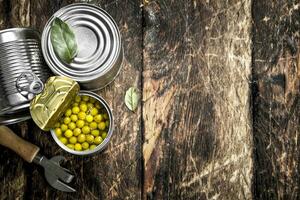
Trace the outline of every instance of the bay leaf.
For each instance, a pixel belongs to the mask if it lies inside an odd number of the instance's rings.
[[[61,60],[67,63],[71,63],[74,58],[76,57],[78,49],[75,34],[68,24],[63,21],[59,18],[55,18],[52,23],[50,37],[51,41],[54,51]]]
[[[131,111],[135,111],[138,105],[140,98],[140,96],[137,89],[135,87],[131,87],[126,91],[125,98],[125,104]]]

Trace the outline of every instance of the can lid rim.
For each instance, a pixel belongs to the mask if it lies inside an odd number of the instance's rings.
[[[14,27],[16,28],[11,28],[0,30],[0,34],[2,34],[8,32],[14,32],[29,31],[33,31],[39,33],[39,31],[37,29],[29,27]]]
[[[122,44],[120,31],[114,19],[110,16],[108,12],[98,6],[85,3],[75,3],[64,7],[59,10],[50,17],[46,24],[42,34],[42,51],[46,62],[52,71],[56,74],[66,76],[71,78],[79,82],[88,82],[97,78],[101,76],[111,69],[118,61],[118,58],[122,52]],[[57,65],[56,66],[55,62],[50,58],[55,55],[51,56],[48,48],[49,42],[49,37],[50,33],[49,28],[51,23],[56,16],[60,16],[64,11],[71,7],[71,8],[75,7],[76,8],[78,6],[85,6],[89,8],[94,8],[101,11],[106,17],[108,17],[114,28],[114,31],[117,37],[117,43],[116,48],[114,52],[113,57],[110,58],[111,61],[104,66],[99,67],[94,70],[89,71],[87,72],[77,71],[75,70],[69,73]],[[82,72],[82,76],[78,76],[78,72]],[[95,74],[96,75],[91,75],[91,74]]]

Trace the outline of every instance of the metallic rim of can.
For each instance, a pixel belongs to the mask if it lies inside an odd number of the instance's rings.
[[[114,76],[110,81],[106,82],[106,84],[100,87],[93,89],[89,89],[89,91],[97,91],[103,88],[104,88],[112,83],[119,74],[122,68],[122,64],[124,55],[124,51],[123,48],[122,48],[120,56],[116,63],[119,62],[120,64],[120,66]]]
[[[84,3],[75,3],[60,9],[50,18],[45,26],[42,36],[42,50],[45,59],[48,65],[55,74],[63,75],[71,78],[81,83],[85,83],[100,77],[112,68],[117,61],[122,51],[121,42],[121,36],[116,23],[110,15],[104,10],[96,6]],[[98,46],[103,51],[96,51],[100,53],[100,55],[94,54],[88,59],[98,62],[87,62],[87,60],[74,60],[74,63],[68,64],[64,63],[57,58],[52,47],[50,37],[50,30],[52,22],[56,16],[67,22],[76,25],[76,20],[81,19],[80,23],[84,23],[85,26],[89,26],[92,30],[98,34],[97,37],[100,41],[98,45],[102,46],[101,48]],[[83,64],[85,64],[89,67],[85,70],[81,69]],[[86,15],[76,15],[76,12],[84,12]],[[104,54],[105,53],[107,57],[103,57]]]
[[[0,116],[0,125],[9,125],[18,123],[24,121],[31,119],[31,117],[29,113],[27,114],[22,114],[21,116],[17,116],[13,115],[15,116],[9,115],[10,116],[4,115]]]
[[[30,39],[34,38],[40,41],[39,33],[38,30],[31,28],[8,28],[10,29],[5,29],[0,31],[0,45],[11,42],[15,42],[22,41],[26,39]]]
[[[17,106],[9,107],[11,106],[7,107],[6,107],[0,110],[0,115],[4,115],[17,113],[16,112],[16,111],[20,112],[27,109],[28,108],[29,108],[30,103],[24,103],[26,104],[22,104]]]
[[[106,148],[111,138],[113,131],[114,127],[114,123],[112,111],[109,106],[108,104],[102,97],[95,93],[90,91],[82,90],[77,94],[80,95],[84,95],[89,96],[94,98],[100,102],[103,107],[104,105],[104,107],[108,114],[110,122],[109,129],[107,135],[107,136],[102,142],[102,143],[97,146],[96,147],[95,149],[91,150],[81,151],[77,151],[70,149],[59,140],[55,133],[54,129],[51,129],[50,131],[53,138],[58,145],[64,150],[72,154],[81,156],[90,155],[101,152],[103,150]]]

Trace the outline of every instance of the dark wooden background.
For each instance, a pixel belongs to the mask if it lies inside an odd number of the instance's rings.
[[[116,122],[114,135],[108,149],[103,153],[90,157],[76,157],[62,151],[54,142],[48,133],[41,132],[31,121],[11,126],[18,134],[42,148],[43,153],[49,157],[60,154],[67,156],[68,162],[64,164],[76,174],[76,180],[73,185],[79,192],[72,194],[67,194],[56,191],[47,185],[40,167],[26,163],[9,150],[0,146],[0,199],[175,199],[300,199],[300,153],[299,117],[300,107],[299,97],[300,59],[299,43],[300,35],[300,2],[296,0],[156,0],[96,0],[92,1],[40,0],[0,0],[0,28],[19,27],[34,27],[42,31],[46,20],[59,8],[74,2],[87,2],[101,6],[113,16],[121,31],[124,44],[125,57],[121,73],[111,85],[99,92],[112,106]],[[123,101],[125,92],[131,86],[136,86],[141,92],[143,98],[136,113],[132,113],[126,108]]]

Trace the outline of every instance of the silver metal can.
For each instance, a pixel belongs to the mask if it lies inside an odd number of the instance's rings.
[[[100,152],[106,148],[110,140],[113,133],[114,125],[114,121],[112,111],[109,106],[108,104],[102,97],[95,93],[90,91],[85,91],[81,90],[78,94],[79,96],[83,95],[91,97],[97,100],[106,111],[108,115],[109,121],[109,126],[106,137],[101,144],[99,144],[96,148],[92,150],[80,151],[76,151],[69,148],[59,140],[55,133],[55,130],[53,129],[50,130],[51,134],[55,141],[61,148],[70,153],[76,155],[84,156],[87,155],[91,155]]]
[[[48,21],[44,28],[42,36],[42,49],[45,60],[50,68],[55,74],[65,76],[77,81],[84,89],[91,90],[97,90],[102,88],[114,80],[120,70],[123,58],[123,52],[120,33],[116,24],[112,17],[105,11],[97,6],[81,3],[75,3],[62,8],[55,13]],[[74,60],[69,64],[62,61],[55,53],[52,46],[50,36],[52,22],[57,17],[66,22],[74,30],[77,41],[78,49],[78,53]]]
[[[1,115],[0,118],[0,125],[9,125],[18,123],[24,121],[31,119],[30,113],[28,112],[23,112],[19,113],[11,115]]]
[[[43,88],[43,83],[48,79],[50,72],[44,61],[41,50],[40,41],[40,35],[37,30],[29,28],[14,28],[10,29],[7,29],[0,31],[0,107],[0,123],[7,124],[5,118],[10,118],[9,123],[22,121],[28,119],[29,104],[30,100],[34,97],[35,93],[39,93]],[[18,116],[15,114],[24,111],[28,114]],[[15,117],[8,115],[13,113]]]

